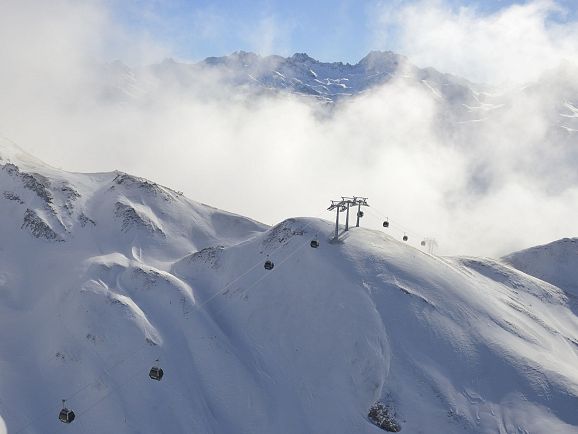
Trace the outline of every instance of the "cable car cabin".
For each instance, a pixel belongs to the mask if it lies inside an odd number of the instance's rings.
[[[357,214],[357,216],[361,218],[362,217],[364,216],[364,212],[363,211],[359,211]]]
[[[420,246],[425,246],[426,245],[426,241],[424,240],[423,241],[422,240],[420,244],[422,245]]]
[[[408,241],[408,236],[406,235],[403,236],[403,241]]]
[[[158,381],[162,381],[161,380],[164,374],[164,372],[162,368],[155,366],[153,367],[152,367],[149,373],[149,377],[154,380]]]
[[[311,247],[314,248],[318,248],[319,246],[319,242],[316,240],[312,240],[310,244]]]
[[[390,227],[389,226],[389,222],[388,221],[384,221],[383,223],[383,227],[386,228]]]
[[[64,423],[68,424],[74,421],[75,417],[75,413],[71,410],[66,408],[64,408],[60,411],[59,416],[59,420]]]
[[[267,260],[264,265],[264,268],[267,270],[272,270],[274,267],[274,263],[272,261],[268,260]]]

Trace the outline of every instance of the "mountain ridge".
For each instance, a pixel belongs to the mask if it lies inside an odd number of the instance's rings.
[[[229,55],[208,58],[195,63],[185,63],[168,58],[161,62],[141,69],[132,69],[121,62],[109,64],[109,70],[122,86],[130,87],[138,71],[147,71],[156,77],[173,77],[186,86],[191,86],[189,82],[204,71],[218,71],[221,78],[235,86],[246,86],[260,88],[264,90],[280,90],[303,96],[313,97],[323,102],[334,103],[341,98],[359,94],[365,91],[385,83],[395,76],[414,76],[419,80],[430,80],[435,83],[440,83],[437,87],[442,94],[446,94],[444,86],[451,86],[448,96],[456,92],[466,95],[472,88],[477,93],[480,86],[458,77],[439,72],[433,68],[420,69],[411,64],[406,57],[390,51],[371,51],[355,64],[336,62],[322,62],[311,57],[306,53],[296,53],[288,57],[276,55],[262,56],[253,52],[237,51]]]

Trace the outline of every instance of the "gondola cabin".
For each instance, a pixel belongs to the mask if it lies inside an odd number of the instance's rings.
[[[157,366],[155,366],[150,369],[149,376],[152,380],[161,381],[164,375],[164,373],[163,369]]]
[[[274,267],[274,263],[272,261],[268,260],[267,260],[264,265],[264,268],[267,270],[272,270]]]
[[[383,226],[384,228],[388,228],[389,227],[389,223],[387,220],[383,222]]]
[[[420,244],[422,245],[420,246],[426,246],[426,241],[424,240],[422,240]]]
[[[75,417],[75,413],[71,410],[67,408],[64,408],[60,411],[59,416],[59,420],[64,423],[68,424],[74,421]]]
[[[403,239],[403,241],[408,241],[408,236],[404,234]]]

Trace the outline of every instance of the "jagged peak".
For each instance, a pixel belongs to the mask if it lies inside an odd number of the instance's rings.
[[[230,57],[233,57],[238,58],[244,60],[257,60],[262,59],[262,56],[256,53],[252,52],[248,52],[243,50],[233,52]]]
[[[232,53],[228,55],[222,56],[213,56],[205,58],[202,63],[210,65],[218,65],[230,63],[234,63],[253,64],[262,61],[263,57],[256,53],[240,50]]]
[[[319,62],[315,59],[311,57],[306,53],[302,52],[303,53],[297,53],[293,54],[291,57],[287,58],[296,62],[306,62],[317,63]]]
[[[406,57],[391,51],[386,51],[372,50],[364,57],[357,64],[368,66],[373,66],[377,64],[384,63],[400,63],[408,61]]]

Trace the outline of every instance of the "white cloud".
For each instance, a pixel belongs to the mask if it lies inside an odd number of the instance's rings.
[[[421,66],[434,66],[443,72],[450,72],[480,82],[499,84],[523,83],[535,79],[546,70],[558,66],[563,58],[578,60],[578,21],[572,21],[561,24],[552,18],[561,16],[564,11],[554,0],[533,0],[526,3],[507,6],[494,13],[484,14],[471,5],[452,9],[447,2],[440,0],[420,0],[399,4],[395,7],[381,5],[376,15],[375,29],[377,45],[394,46]]]
[[[101,3],[77,3],[59,0],[50,4],[28,1],[10,3],[11,17],[0,16],[0,94],[0,130],[46,162],[71,170],[96,171],[118,169],[147,177],[186,193],[191,198],[272,223],[296,215],[333,216],[323,211],[330,201],[341,195],[367,195],[373,207],[362,224],[380,228],[378,209],[408,230],[412,243],[429,234],[437,237],[445,253],[500,254],[516,248],[576,234],[575,216],[578,212],[578,191],[575,168],[578,163],[578,151],[545,142],[554,99],[577,78],[552,75],[549,87],[505,98],[504,107],[474,128],[440,122],[440,107],[432,92],[419,81],[397,80],[342,104],[329,116],[320,116],[317,105],[288,95],[249,96],[224,84],[216,74],[197,75],[194,88],[183,89],[178,77],[156,88],[153,81],[146,96],[118,105],[104,99],[97,89],[107,79],[93,61],[103,56],[103,40],[117,34],[127,50],[147,56],[149,44],[153,52],[163,45],[117,27]],[[475,41],[483,41],[483,29],[493,29],[492,22],[507,22],[513,35],[530,22],[530,33],[535,27],[535,18],[553,6],[532,4],[491,17],[477,16],[473,11],[441,12],[439,3],[420,19],[411,8],[404,11],[410,29],[415,21],[430,23],[433,16],[449,17],[450,34],[461,35],[455,26],[466,25],[474,27]],[[432,26],[432,37],[450,46],[436,48],[440,64],[471,68],[474,61],[466,52],[461,63],[453,38],[443,39]],[[521,81],[527,72],[506,60],[501,63],[504,73]],[[275,22],[268,22],[273,36],[264,38],[264,50],[278,50]],[[428,61],[429,44],[416,42],[416,57]],[[562,37],[552,49],[559,54],[568,50],[568,41]],[[554,30],[563,35],[572,34],[574,23]],[[491,45],[478,42],[478,54]],[[425,36],[416,34],[416,41],[425,41]],[[492,65],[484,74],[496,74]],[[17,30],[35,28],[32,33]]]

